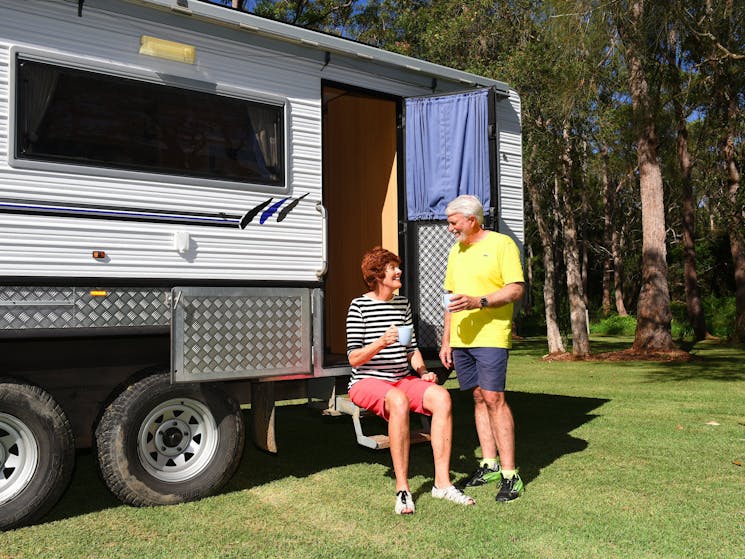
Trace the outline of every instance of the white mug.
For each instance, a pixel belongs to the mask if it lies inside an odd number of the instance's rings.
[[[397,327],[398,335],[398,341],[400,345],[404,346],[408,346],[412,339],[413,327],[412,325],[403,325]]]

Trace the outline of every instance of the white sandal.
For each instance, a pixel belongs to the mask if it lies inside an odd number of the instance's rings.
[[[475,505],[475,500],[471,497],[465,494],[458,488],[453,485],[442,489],[433,486],[432,491],[432,497],[439,499],[443,499],[466,506],[471,506]]]

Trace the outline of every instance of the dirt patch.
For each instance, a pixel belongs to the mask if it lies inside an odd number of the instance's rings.
[[[544,356],[541,360],[548,361],[606,361],[610,362],[631,361],[683,362],[694,360],[696,358],[686,351],[679,349],[675,349],[667,351],[641,351],[631,348],[626,350],[588,355],[586,356],[578,356],[568,352],[555,352]]]

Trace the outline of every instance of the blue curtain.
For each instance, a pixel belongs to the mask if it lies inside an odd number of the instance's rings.
[[[488,88],[455,95],[406,99],[406,179],[408,220],[435,220],[446,219],[445,208],[449,201],[461,194],[471,194],[479,197],[485,209],[490,207],[490,185],[488,143]]]

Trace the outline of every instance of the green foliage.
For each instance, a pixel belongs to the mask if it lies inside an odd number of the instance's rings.
[[[711,295],[703,298],[704,311],[709,332],[715,336],[723,338],[730,338],[734,333],[734,329],[736,314],[736,301],[734,296],[724,297],[718,297]]]
[[[591,325],[591,333],[594,334],[608,336],[634,336],[636,328],[636,319],[632,316],[620,316],[615,314],[603,319],[599,322]]]
[[[714,295],[708,295],[702,299],[703,308],[708,331],[712,335],[719,338],[729,338],[733,336],[736,313],[736,302],[733,296],[718,297]],[[693,340],[693,330],[688,319],[687,309],[685,303],[673,302],[671,308],[673,314],[672,329],[672,334],[675,339]]]

